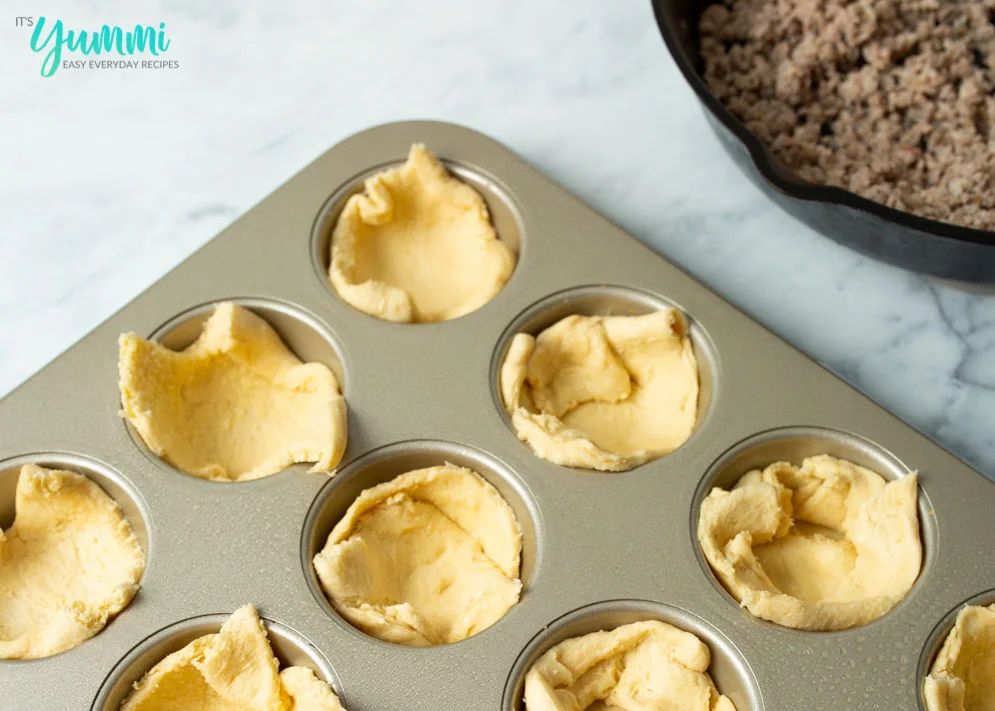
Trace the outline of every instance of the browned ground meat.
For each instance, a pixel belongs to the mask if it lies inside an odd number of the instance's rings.
[[[791,169],[808,181],[839,186],[891,207],[938,220],[988,230],[995,229],[995,95],[995,0],[725,0],[704,10],[700,23],[705,78],[714,93]]]

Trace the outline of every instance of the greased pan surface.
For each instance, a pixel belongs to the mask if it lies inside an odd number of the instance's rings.
[[[995,560],[984,547],[995,541],[994,485],[780,340],[556,186],[495,141],[466,128],[435,122],[404,122],[370,129],[337,145],[0,403],[0,525],[10,525],[16,467],[29,460],[88,472],[120,501],[144,539],[148,557],[141,590],[130,606],[94,638],[75,649],[44,660],[0,662],[0,710],[114,709],[128,683],[196,630],[206,631],[245,602],[256,604],[285,660],[309,665],[333,683],[349,711],[516,709],[528,660],[564,637],[641,618],[664,619],[697,633],[712,647],[715,680],[742,710],[916,709],[921,657],[931,653],[938,624],[963,602],[995,588]],[[896,610],[866,627],[838,633],[800,633],[751,618],[720,588],[700,559],[694,537],[697,503],[712,483],[727,483],[738,467],[823,451],[869,464],[889,478],[920,471],[925,562],[919,581]],[[176,348],[191,340],[207,303],[234,298],[269,319],[299,356],[326,362],[340,373],[349,409],[349,443],[338,477],[307,473],[304,466],[248,483],[218,484],[179,474],[145,450],[118,416],[117,338],[124,330],[159,338]],[[494,626],[460,644],[424,649],[395,646],[367,637],[337,617],[318,595],[308,556],[358,491],[405,469],[447,460],[471,465],[498,487],[515,510],[525,534],[522,601]],[[538,329],[565,313],[635,313],[672,303],[687,313],[702,373],[702,413],[695,434],[673,454],[622,474],[569,470],[540,460],[515,436],[495,396],[496,367],[513,332]],[[334,206],[370,169],[402,162],[413,142],[423,142],[487,196],[500,233],[520,250],[518,266],[503,292],[478,311],[450,322],[399,326],[369,317],[343,303],[324,281],[324,254]]]

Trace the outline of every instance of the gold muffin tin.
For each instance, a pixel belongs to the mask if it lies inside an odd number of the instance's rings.
[[[349,711],[521,709],[522,676],[541,653],[564,638],[641,619],[661,619],[698,634],[712,649],[712,677],[740,711],[916,709],[923,675],[956,610],[968,599],[989,599],[995,586],[995,559],[984,553],[985,541],[995,542],[995,485],[799,353],[552,183],[495,141],[466,128],[437,122],[403,122],[369,129],[338,144],[0,403],[0,526],[12,522],[14,486],[20,464],[31,462],[85,472],[121,503],[148,554],[146,569],[137,598],[98,635],[76,648],[42,660],[0,662],[0,711],[115,710],[131,684],[164,655],[219,626],[224,617],[247,602],[257,606],[282,661],[309,666],[332,684]],[[801,632],[756,619],[743,611],[713,578],[694,540],[698,503],[713,485],[726,485],[751,466],[823,452],[853,460],[893,479],[918,469],[924,562],[918,582],[896,609],[865,627],[830,633]],[[306,472],[304,464],[255,482],[217,483],[183,475],[149,452],[118,415],[117,338],[128,330],[178,349],[192,342],[213,303],[232,300],[266,318],[301,359],[329,364],[341,383],[348,405],[349,445],[336,477]],[[406,648],[369,638],[336,615],[317,584],[310,559],[359,491],[410,469],[447,461],[472,467],[497,487],[515,511],[524,532],[522,600],[494,625],[464,642],[434,648]],[[671,304],[687,314],[701,375],[700,418],[690,439],[672,454],[621,474],[566,469],[539,459],[515,436],[499,400],[496,374],[508,343],[517,331],[536,332],[566,314],[642,314]],[[504,290],[479,310],[450,322],[397,325],[367,316],[341,301],[327,282],[328,238],[337,211],[372,172],[401,163],[415,142],[423,142],[486,198],[499,236],[519,252],[518,265]]]

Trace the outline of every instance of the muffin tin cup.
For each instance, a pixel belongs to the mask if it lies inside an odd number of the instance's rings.
[[[695,493],[691,514],[690,528],[691,540],[703,571],[732,604],[739,605],[714,574],[698,543],[698,520],[702,502],[714,488],[731,489],[744,474],[755,469],[762,469],[775,462],[784,461],[799,465],[808,457],[824,454],[855,463],[879,474],[889,482],[913,473],[901,460],[862,437],[851,433],[816,427],[787,427],[759,433],[736,444],[720,456],[706,472]],[[931,572],[936,559],[939,540],[937,522],[927,495],[920,487],[918,494],[918,516],[923,554],[920,574],[903,601],[885,615],[890,615],[916,593]],[[835,632],[812,632],[784,627],[761,619],[762,623],[803,635],[827,635]],[[875,624],[875,619],[862,628]]]
[[[149,509],[142,496],[120,473],[102,462],[77,454],[50,451],[31,454],[0,460],[0,529],[7,530],[13,523],[16,515],[15,504],[17,486],[23,466],[31,464],[48,469],[68,471],[84,475],[94,483],[118,504],[141,547],[145,557],[141,585],[152,564],[153,524]],[[50,656],[25,660],[0,660],[0,679],[4,675],[5,667],[12,668],[16,666],[44,664],[70,654],[87,654],[96,638],[111,627],[128,612],[130,605],[108,621],[103,630],[76,646]]]
[[[502,709],[509,680],[522,672],[544,629],[576,611],[610,605],[599,626],[649,614],[700,634],[713,650],[718,687],[749,709],[916,708],[917,664],[937,623],[969,597],[995,585],[995,560],[982,553],[995,538],[995,486],[840,381],[543,177],[502,146],[470,129],[436,122],[406,122],[370,129],[337,145],[0,403],[1,471],[27,460],[90,472],[122,505],[149,548],[148,564],[137,597],[105,630],[73,651],[33,662],[0,662],[0,710],[86,709],[109,700],[146,641],[178,622],[254,604],[266,618],[297,632],[328,662],[350,711]],[[742,464],[730,452],[753,441],[759,457],[796,458],[823,446],[893,477],[919,470],[925,566],[913,590],[892,612],[866,627],[835,633],[801,633],[755,619],[735,605],[702,563],[693,532],[701,493]],[[247,306],[273,324],[298,356],[338,368],[349,411],[348,446],[335,479],[301,465],[260,480],[228,485],[180,475],[136,442],[121,421],[116,362],[118,335],[129,330],[180,349],[194,339],[210,306],[225,299]],[[522,599],[495,625],[462,642],[431,648],[407,648],[368,637],[338,617],[324,597],[309,563],[336,521],[362,489],[413,468],[448,460],[471,467],[497,487],[515,511],[524,532]],[[513,333],[540,328],[566,312],[637,313],[671,304],[686,312],[701,372],[700,417],[692,437],[670,454],[618,475],[563,467],[538,459],[511,429],[496,393],[496,368]],[[519,249],[518,265],[504,289],[482,308],[452,321],[411,325],[382,322],[344,304],[326,281],[327,232],[341,203],[373,169],[401,163],[414,142],[423,142],[485,194],[501,238]],[[10,508],[11,473],[0,477],[0,511]],[[787,429],[796,442],[774,450],[770,433]]]
[[[332,530],[361,492],[410,471],[449,463],[475,471],[498,491],[514,512],[522,533],[522,552],[519,578],[523,585],[522,597],[528,595],[529,584],[538,566],[540,546],[537,522],[540,516],[534,497],[522,480],[505,465],[485,453],[463,445],[441,441],[410,441],[386,446],[358,458],[342,469],[319,493],[305,519],[300,548],[302,566],[307,583],[316,600],[326,613],[349,630],[365,636],[363,632],[355,628],[338,614],[323,590],[312,562],[316,554],[323,549]]]
[[[303,362],[317,362],[326,365],[335,376],[340,392],[347,397],[347,374],[343,364],[342,347],[337,341],[330,328],[314,315],[294,305],[271,299],[239,297],[214,300],[191,308],[171,318],[149,334],[138,334],[173,351],[182,351],[196,341],[218,304],[228,302],[249,310],[266,321],[279,335],[286,346]],[[152,451],[131,423],[122,418],[122,423],[137,448],[145,454],[153,463],[186,476],[192,476],[175,468]],[[252,481],[216,482],[204,479],[213,484],[244,484]]]
[[[500,180],[479,167],[440,157],[448,172],[474,188],[483,198],[498,238],[521,257],[525,244],[525,233],[518,204]],[[311,238],[311,261],[318,280],[338,298],[337,294],[329,279],[330,257],[333,231],[338,217],[350,198],[363,192],[365,181],[378,173],[400,167],[405,160],[396,160],[368,168],[342,184],[328,199],[320,210],[313,226]]]
[[[219,632],[231,613],[199,616],[178,622],[163,629],[144,640],[124,656],[106,679],[93,703],[91,711],[117,711],[138,681],[157,664],[170,654],[178,651],[198,638]],[[292,666],[302,666],[311,669],[317,677],[330,685],[339,697],[340,701],[345,701],[340,685],[332,667],[322,653],[301,634],[280,623],[261,616],[271,648],[282,669]]]
[[[695,431],[701,425],[708,413],[711,402],[718,386],[718,367],[713,344],[704,329],[681,306],[665,296],[648,291],[619,286],[601,284],[576,287],[548,296],[528,308],[515,318],[501,336],[491,362],[492,396],[499,410],[504,416],[509,427],[513,429],[500,395],[500,374],[513,338],[520,332],[535,336],[568,316],[639,316],[674,307],[682,312],[688,324],[688,333],[696,359],[699,376],[699,394]]]
[[[667,605],[645,600],[615,600],[592,604],[571,612],[554,621],[537,635],[522,652],[512,669],[505,688],[501,711],[522,711],[525,678],[532,665],[549,649],[565,640],[604,630],[608,631],[627,624],[643,621],[658,620],[695,635],[709,646],[711,661],[708,671],[720,693],[729,697],[740,711],[763,711],[765,707],[760,690],[749,664],[738,649],[722,633],[700,618],[684,610]]]
[[[926,641],[918,661],[917,679],[918,695],[918,708],[922,711],[926,711],[923,685],[939,652],[955,624],[959,614],[966,606],[987,606],[995,604],[995,589],[991,589],[965,600],[953,608],[938,622]]]

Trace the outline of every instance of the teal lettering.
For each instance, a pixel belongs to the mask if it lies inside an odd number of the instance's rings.
[[[119,55],[124,55],[123,46],[123,32],[121,28],[116,26],[112,28],[105,24],[101,29],[100,34],[100,42],[97,46],[97,51],[99,54],[101,45],[103,50],[109,53],[114,48]]]
[[[159,55],[155,45],[156,37],[155,30],[149,26],[144,28],[140,25],[136,25],[134,32],[130,33],[126,40],[128,54],[134,54],[136,50],[143,53],[147,46],[153,55]]]
[[[101,36],[95,33],[90,36],[87,44],[88,34],[85,30],[78,32],[78,36],[72,29],[67,34],[65,43],[68,50],[72,52],[80,52],[85,56],[94,53],[100,54],[100,46]]]
[[[65,30],[62,20],[56,20],[47,35],[42,39],[47,18],[41,15],[35,25],[29,45],[34,53],[46,52],[40,72],[43,77],[51,77],[60,66],[63,47],[69,52],[85,55],[115,52],[122,56],[148,52],[155,56],[169,49],[171,42],[165,31],[165,22],[157,23],[159,27],[136,25],[133,32],[125,32],[118,26],[103,25],[98,32],[88,32],[84,30]]]
[[[166,39],[165,26],[165,22],[160,22],[159,25],[160,31],[158,34],[158,49],[163,52],[167,50],[171,44],[170,40]]]
[[[40,72],[43,77],[51,77],[55,72],[60,64],[63,39],[63,26],[61,20],[57,20],[43,43],[39,44],[39,40],[46,20],[45,16],[40,16],[31,37],[30,48],[36,53],[44,50],[54,38],[54,45],[45,56]]]

